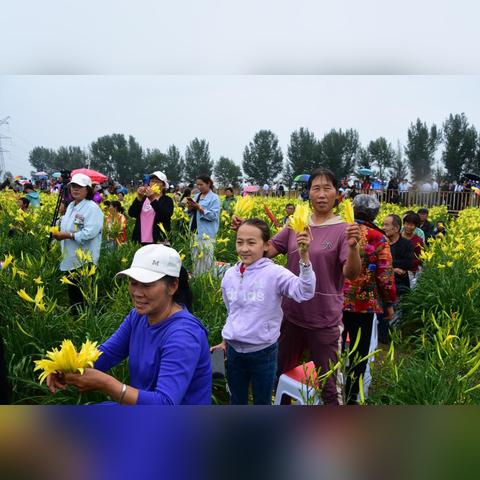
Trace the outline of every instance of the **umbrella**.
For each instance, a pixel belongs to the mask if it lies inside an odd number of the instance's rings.
[[[468,173],[463,176],[470,180],[480,182],[480,176],[472,173]]]
[[[33,173],[33,176],[48,176],[47,172],[41,171],[39,172],[37,172]]]
[[[309,181],[310,175],[308,174],[302,174],[295,177],[294,182],[305,183],[306,183]]]
[[[246,193],[251,193],[258,192],[259,188],[258,186],[250,185],[246,186],[244,189],[245,194]]]
[[[371,169],[367,168],[360,168],[358,171],[359,174],[365,176],[369,176],[373,175],[373,171]]]
[[[53,179],[54,178],[58,178],[61,177],[61,173],[60,172],[56,172],[52,174]]]
[[[92,182],[95,183],[99,184],[108,180],[108,177],[94,170],[83,168],[80,169],[72,170],[71,174],[72,176],[76,174],[82,174],[86,175],[91,178]]]

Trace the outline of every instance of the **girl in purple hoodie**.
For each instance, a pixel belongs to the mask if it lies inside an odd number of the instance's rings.
[[[227,308],[228,317],[222,332],[223,342],[211,349],[225,349],[227,357],[227,379],[231,396],[231,404],[238,405],[248,404],[248,390],[251,383],[254,405],[270,405],[277,367],[278,341],[283,314],[281,306],[283,296],[291,298],[298,303],[312,299],[315,293],[316,278],[311,265],[308,252],[310,237],[308,232],[297,234],[297,242],[300,255],[299,277],[264,256],[269,248],[270,234],[268,225],[262,220],[255,218],[244,221],[237,231],[236,250],[241,260],[226,272],[222,282],[222,295]]]

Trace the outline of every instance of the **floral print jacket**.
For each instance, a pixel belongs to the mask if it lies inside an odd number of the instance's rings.
[[[344,311],[360,313],[383,313],[382,301],[386,303],[396,303],[396,291],[390,247],[386,238],[380,231],[361,223],[360,253],[362,262],[361,274],[353,281],[345,280],[344,289]]]

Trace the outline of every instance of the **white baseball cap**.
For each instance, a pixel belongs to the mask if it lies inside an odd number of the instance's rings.
[[[169,188],[169,185],[168,180],[166,176],[163,172],[159,171],[156,171],[152,173],[151,172],[150,177],[154,176],[158,178],[160,180],[165,183],[165,188]]]
[[[81,173],[78,173],[73,175],[68,185],[75,184],[76,184],[83,187],[92,186],[92,181],[90,177],[86,175]]]
[[[135,254],[130,268],[120,272],[115,276],[128,276],[142,283],[150,283],[159,280],[165,276],[179,277],[182,264],[180,257],[177,251],[172,248],[157,244],[152,244],[140,248]]]

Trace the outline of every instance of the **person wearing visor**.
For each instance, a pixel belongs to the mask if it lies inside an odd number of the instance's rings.
[[[61,242],[62,254],[62,260],[60,264],[60,270],[68,273],[67,277],[71,283],[67,283],[70,303],[73,307],[84,303],[84,297],[78,285],[78,277],[74,271],[83,265],[91,262],[96,265],[99,259],[102,239],[102,232],[104,221],[104,214],[97,204],[93,200],[92,180],[86,175],[80,173],[72,176],[71,180],[68,185],[70,194],[73,200],[68,206],[60,224],[60,231],[52,233],[53,238]],[[87,255],[80,259],[76,252],[79,248]]]
[[[120,404],[133,405],[202,405],[211,403],[212,383],[212,369],[206,329],[198,319],[182,306],[182,287],[179,280],[181,261],[178,251],[163,245],[148,245],[139,249],[135,254],[130,268],[120,272],[116,276],[126,276],[129,280],[128,288],[134,307],[111,337],[98,348],[102,353],[92,368],[86,368],[83,374],[50,374],[47,378],[47,384],[52,394],[68,385],[76,386],[81,392],[96,390],[104,393]],[[122,362],[128,357],[130,385],[124,384],[105,372]]]
[[[169,186],[166,175],[160,171],[155,171],[150,176],[150,181],[149,185],[140,186],[137,190],[137,196],[128,210],[128,215],[136,219],[132,236],[132,240],[143,245],[158,243],[166,240],[165,235],[159,224],[162,224],[164,231],[169,232],[171,228],[171,219],[174,209],[174,204],[172,198],[167,195],[166,192]]]

